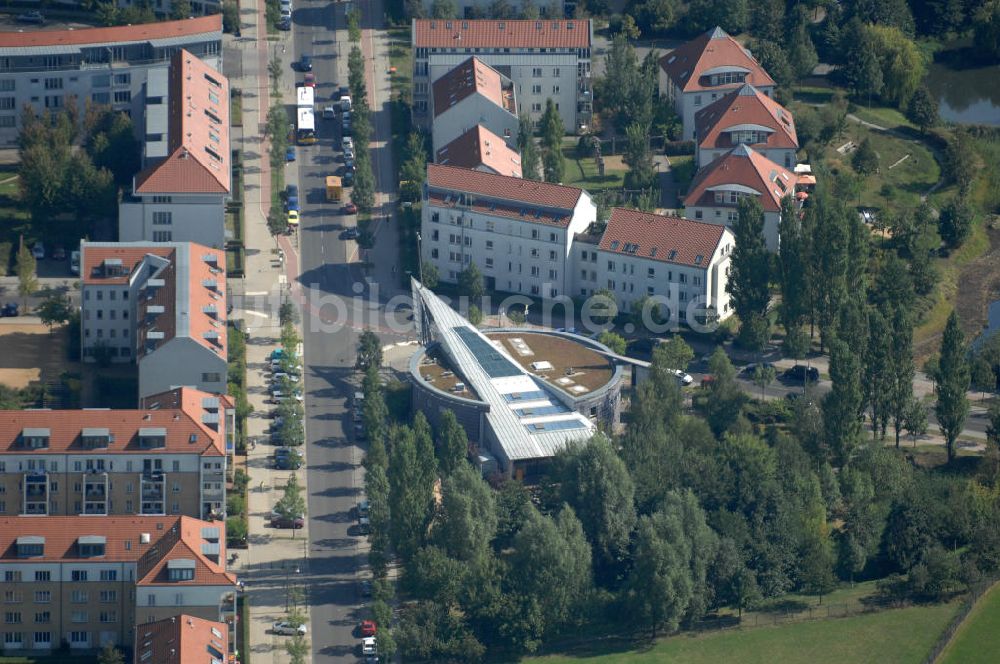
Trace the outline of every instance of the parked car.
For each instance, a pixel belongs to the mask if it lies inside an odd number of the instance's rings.
[[[70,270],[72,274],[79,275],[80,271],[80,251],[76,250],[76,251],[71,252],[70,261]]]
[[[348,202],[343,208],[343,214],[348,215],[352,215],[357,214],[357,206],[352,202]]]
[[[354,171],[346,171],[342,177],[342,182],[343,186],[347,186],[348,187],[353,186],[354,180]]]
[[[765,370],[769,368],[771,369],[775,369],[774,363],[764,362],[762,363],[752,363],[748,365],[741,370],[741,374],[752,379],[756,373],[758,366]]]
[[[285,205],[286,211],[300,211],[299,200],[297,196],[293,196],[287,198]]]
[[[303,54],[300,59],[297,63],[297,69],[302,72],[309,72],[313,70],[313,65],[312,60],[310,55]]]
[[[360,517],[358,520],[359,530],[360,534],[364,535],[368,535],[370,532],[370,521],[368,517]]]
[[[349,86],[341,85],[337,91],[334,96],[337,101],[341,101],[344,97],[348,97],[350,93]]]
[[[345,164],[348,163],[353,162],[355,156],[353,148],[353,145],[345,145],[343,151],[344,156],[345,160]]]
[[[271,526],[277,528],[286,528],[299,529],[304,527],[305,521],[304,515],[293,519],[283,517],[276,512],[272,512],[270,518]]]
[[[9,302],[3,306],[0,310],[0,317],[17,317],[19,314],[19,305],[15,302]]]
[[[364,637],[362,640],[362,654],[367,656],[376,654],[376,640],[373,636],[371,637]]]
[[[356,168],[354,163],[353,156],[348,157],[345,152],[344,167],[346,172],[350,172],[352,173],[356,171]]]
[[[672,370],[672,372],[682,386],[690,386],[693,382],[693,378],[691,375],[684,372],[680,370]]]
[[[287,162],[292,162],[296,161],[296,150],[294,146],[289,146],[286,150],[285,158]]]
[[[52,258],[55,260],[66,260],[67,255],[65,249],[61,246],[56,246],[53,251]]]
[[[307,72],[304,76],[303,84],[305,87],[309,87],[316,88],[316,78],[314,72]]]
[[[282,31],[290,31],[292,25],[290,13],[289,15],[281,17],[277,25],[277,28]]]
[[[289,210],[287,214],[287,222],[289,226],[297,226],[299,223],[299,219],[300,219],[298,210]]]
[[[356,227],[352,227],[345,230],[341,235],[342,239],[349,240],[354,240],[358,239],[359,235],[359,231]]]
[[[307,632],[307,628],[305,624],[296,626],[284,621],[273,623],[272,629],[273,633],[281,635],[288,635],[292,636],[297,635],[305,635]]]
[[[279,470],[297,470],[301,468],[302,464],[302,459],[297,453],[277,454],[275,456],[275,467]],[[278,448],[281,449],[289,449],[287,448]]]
[[[17,22],[31,24],[43,24],[45,21],[44,16],[38,11],[30,11],[19,14],[16,18]]]
[[[349,149],[353,150],[354,145],[353,138],[349,136],[342,137],[342,148],[345,152]]]
[[[332,105],[328,105],[323,107],[322,114],[323,119],[326,120],[335,119],[335,110]]]
[[[363,500],[358,503],[356,508],[359,517],[368,517],[370,508],[369,501],[367,500]]]
[[[37,242],[32,248],[32,253],[33,257],[37,260],[41,260],[45,258],[45,251],[44,246],[41,242]]]
[[[365,579],[360,582],[360,589],[362,597],[371,597],[372,593],[372,584],[370,580]]]
[[[786,379],[801,382],[815,382],[819,380],[819,372],[817,368],[800,364],[796,364],[783,372],[782,377]]]
[[[377,629],[377,625],[375,621],[369,620],[362,620],[360,627],[360,631],[363,637],[372,637],[376,635]]]
[[[286,198],[297,198],[299,194],[298,186],[295,184],[287,184],[285,190]]]

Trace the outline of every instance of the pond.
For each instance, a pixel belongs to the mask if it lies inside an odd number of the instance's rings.
[[[939,62],[934,62],[929,66],[926,82],[932,94],[936,96],[939,102],[939,111],[943,120],[958,123],[1000,126],[1000,66],[992,66],[957,70]]]

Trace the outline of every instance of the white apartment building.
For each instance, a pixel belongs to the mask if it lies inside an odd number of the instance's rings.
[[[720,28],[716,27],[666,54],[660,60],[659,83],[659,95],[671,103],[682,120],[684,140],[692,140],[695,136],[695,113],[734,89],[740,88],[747,82],[767,96],[773,96],[775,83],[750,52]]]
[[[749,84],[738,89],[725,95],[697,113],[695,117],[696,165],[702,167],[721,157],[735,146],[745,144],[768,159],[787,168],[794,168],[798,143],[794,119],[788,110]]]
[[[16,145],[22,111],[27,104],[39,112],[64,108],[69,101],[76,98],[81,119],[87,103],[110,105],[136,118],[142,117],[143,89],[151,72],[165,71],[173,55],[182,48],[215,68],[221,68],[222,19],[219,14],[192,19],[128,26],[63,30],[40,30],[0,32],[0,145],[11,146]]]
[[[587,192],[576,188],[430,163],[428,167],[422,214],[421,250],[423,260],[434,264],[442,281],[456,283],[460,272],[474,262],[482,272],[486,289],[551,298],[572,292],[571,249],[574,235],[585,231],[596,218],[596,207]]]
[[[684,199],[686,217],[731,228],[737,217],[737,210],[740,198],[747,196],[756,196],[760,201],[764,214],[764,235],[768,250],[778,252],[781,200],[786,196],[794,196],[798,178],[792,171],[769,160],[746,145],[739,145],[697,172]]]
[[[519,122],[513,84],[509,79],[473,56],[459,64],[449,72],[435,81],[432,86],[432,140],[434,153],[469,131],[480,125],[508,141],[516,141]]]
[[[229,82],[223,75],[182,48],[172,56],[169,70],[161,69],[150,72],[145,93],[143,170],[135,176],[132,191],[119,205],[119,239],[123,242],[192,242],[218,249],[225,247],[225,205],[231,190],[231,156],[229,140]]]
[[[723,320],[733,314],[726,286],[734,237],[731,231],[723,227],[673,216],[665,216],[628,209],[615,208],[602,235],[598,237],[586,236],[578,238],[573,247],[574,296],[587,297],[604,288],[615,294],[620,311],[628,311],[633,303],[647,296],[656,300],[663,321],[669,320],[685,324],[708,317]]]
[[[511,80],[516,88],[517,114],[526,113],[536,121],[541,118],[547,99],[551,98],[557,106],[568,133],[576,133],[581,126],[589,125],[592,113],[591,56],[593,27],[590,20],[465,20],[413,19],[412,40],[414,52],[413,105],[414,123],[427,128],[431,127],[433,83],[470,57],[474,56]]]
[[[140,398],[185,386],[216,394],[226,393],[227,356],[225,258],[223,251],[191,243],[100,243],[82,242],[81,247],[82,317],[81,326],[83,360],[91,363],[104,354],[113,362],[138,362]]]

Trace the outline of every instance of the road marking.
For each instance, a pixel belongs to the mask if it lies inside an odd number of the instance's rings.
[[[269,294],[269,292],[267,291],[259,291],[255,292],[250,292],[244,293],[244,295],[249,297],[256,296],[264,296]]]
[[[270,317],[268,314],[263,313],[252,310],[246,309],[248,310],[243,310],[245,314],[256,316],[267,319]]]

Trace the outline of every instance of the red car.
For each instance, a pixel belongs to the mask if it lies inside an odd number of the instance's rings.
[[[357,206],[353,203],[349,203],[344,206],[343,210],[344,214],[352,215],[357,213]]]
[[[311,87],[315,88],[316,84],[316,79],[315,74],[311,72],[304,73],[304,86]]]
[[[363,637],[371,637],[375,635],[377,630],[377,626],[375,622],[371,620],[364,620],[361,624],[361,633]]]

